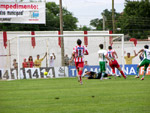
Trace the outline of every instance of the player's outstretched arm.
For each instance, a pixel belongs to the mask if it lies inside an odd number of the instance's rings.
[[[43,59],[47,56],[47,52],[46,52],[43,58],[41,59]]]
[[[134,56],[137,56],[135,49],[134,51]]]
[[[89,54],[87,50],[86,50],[84,54],[84,55],[88,55]]]
[[[136,55],[137,57],[138,54],[143,52],[144,50],[145,49],[141,49]]]

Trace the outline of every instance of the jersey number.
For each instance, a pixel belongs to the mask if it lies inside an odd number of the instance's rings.
[[[99,54],[99,58],[102,58],[103,56],[103,54]]]
[[[112,58],[112,56],[110,52],[108,56],[111,58]]]
[[[82,57],[83,55],[83,51],[84,50],[80,49],[78,51],[78,57]]]

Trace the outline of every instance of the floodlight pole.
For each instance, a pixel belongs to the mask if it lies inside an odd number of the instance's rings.
[[[59,4],[60,18],[60,34],[63,35],[63,18],[62,5],[62,0],[59,0]],[[61,65],[64,66],[64,37],[61,37]]]
[[[102,14],[103,18],[103,31],[105,31],[105,16],[106,15]]]
[[[112,18],[113,30],[113,35],[115,32],[115,24],[114,11],[114,0],[112,0]]]

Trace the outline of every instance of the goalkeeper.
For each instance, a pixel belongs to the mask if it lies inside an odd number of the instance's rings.
[[[101,72],[97,73],[93,71],[86,71],[84,75],[83,76],[84,78],[87,74],[88,78],[89,79],[100,79],[102,75],[102,73]],[[112,79],[110,78],[106,78],[109,76],[113,76],[110,74],[105,73],[103,77],[103,79]]]

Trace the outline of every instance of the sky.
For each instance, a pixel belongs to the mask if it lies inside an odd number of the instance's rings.
[[[78,23],[77,22],[78,26],[82,26],[85,25],[89,27],[90,25],[90,20],[97,18],[102,18],[101,12],[102,14],[103,10],[108,9],[112,9],[112,0],[62,0],[63,7],[67,8],[67,10],[73,13],[73,16],[77,17],[79,22]],[[114,0],[114,6],[117,12],[123,12],[125,0]],[[59,0],[47,0],[47,2],[52,2],[52,1],[56,3],[57,4],[59,4]]]
[[[78,22],[77,24],[78,26],[82,26],[85,25],[89,27],[90,23],[90,20],[97,18],[102,18],[101,12],[102,14],[103,10],[108,9],[112,9],[112,0],[62,0],[63,7],[64,7],[69,11],[73,13],[73,16],[78,18]],[[125,0],[114,0],[114,6],[117,12],[123,12]],[[48,2],[56,2],[54,3],[59,4],[59,0],[46,0]],[[16,0],[0,0],[0,2],[13,2]],[[29,0],[23,0],[26,2],[31,1]],[[17,0],[18,2],[21,0]],[[35,1],[37,0],[33,0]],[[43,1],[45,0],[43,0],[41,0]],[[137,0],[133,0],[135,1]]]

